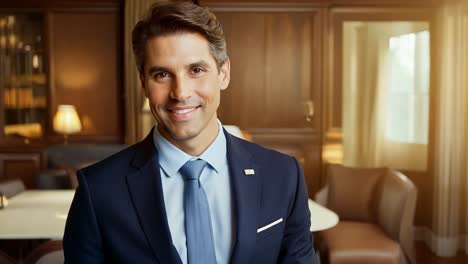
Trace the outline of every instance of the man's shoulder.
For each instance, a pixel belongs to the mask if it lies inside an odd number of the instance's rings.
[[[301,174],[301,169],[297,160],[292,156],[264,146],[255,143],[249,142],[240,139],[238,140],[233,140],[231,144],[237,144],[242,145],[245,150],[252,155],[252,165],[254,169],[259,171],[264,192],[264,196],[276,195],[281,191],[281,197],[294,197],[297,187],[297,183],[299,179],[297,176]]]
[[[125,175],[132,167],[132,162],[140,147],[141,141],[128,147],[106,158],[80,170],[81,174],[88,180],[109,180],[110,177],[114,179],[120,175]]]
[[[259,144],[232,136],[232,144],[238,144],[242,146],[246,150],[253,155],[256,161],[261,161],[269,163],[274,162],[272,163],[279,162],[291,162],[294,158],[289,155],[279,151]]]

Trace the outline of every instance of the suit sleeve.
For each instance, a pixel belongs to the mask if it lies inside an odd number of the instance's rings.
[[[295,158],[292,157],[296,171],[296,191],[292,203],[289,215],[286,221],[285,231],[284,235],[278,260],[278,263],[316,263],[316,258],[313,246],[313,236],[310,230],[310,212],[308,206],[308,195],[302,170]]]
[[[102,250],[102,242],[92,201],[87,183],[82,171],[78,171],[77,175],[78,175],[79,184],[69,211],[64,233],[63,244],[65,260],[66,264],[83,263],[93,264],[96,263],[104,263],[104,258]]]

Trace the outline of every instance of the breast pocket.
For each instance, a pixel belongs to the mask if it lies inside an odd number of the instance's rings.
[[[285,220],[282,221],[270,226],[269,225],[268,221],[260,226],[257,230],[257,238],[255,248],[255,253],[251,263],[277,263],[277,259],[279,254],[283,238],[285,226]]]
[[[280,218],[274,221],[260,226],[257,230],[257,240],[259,240],[276,235],[276,237],[281,238],[283,233],[285,223],[283,219],[284,218]]]

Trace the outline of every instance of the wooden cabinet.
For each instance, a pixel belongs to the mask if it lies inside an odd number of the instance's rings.
[[[44,15],[39,12],[33,12],[17,13],[9,12],[11,13],[0,14],[0,91],[1,95],[0,110],[0,125],[1,123],[0,135],[4,138],[19,136],[31,138],[41,138],[43,137],[47,119],[47,70],[45,66],[44,45]]]

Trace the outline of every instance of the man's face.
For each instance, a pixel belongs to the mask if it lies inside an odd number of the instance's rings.
[[[203,143],[208,140],[207,144],[211,143],[218,131],[216,114],[220,101],[220,91],[226,89],[229,83],[230,75],[230,65],[228,59],[218,71],[217,65],[210,51],[208,42],[203,36],[197,33],[174,33],[149,39],[146,44],[144,74],[140,75],[145,94],[149,100],[152,113],[158,124],[158,129],[162,135],[177,146],[190,142],[195,143]]]

